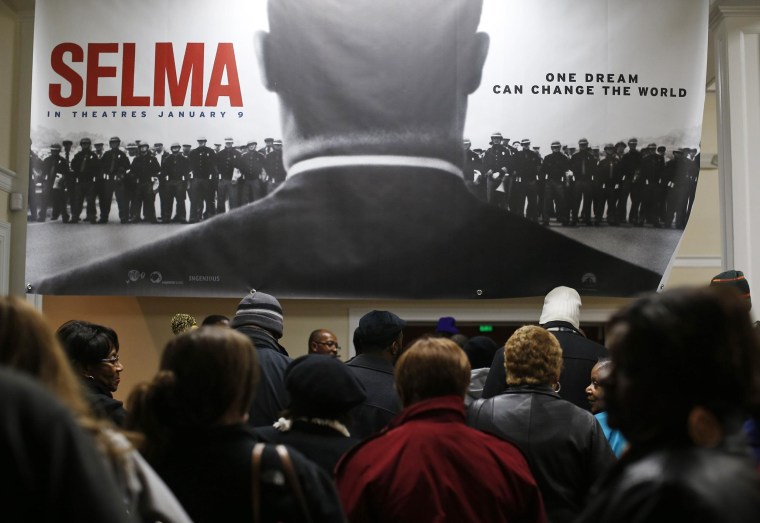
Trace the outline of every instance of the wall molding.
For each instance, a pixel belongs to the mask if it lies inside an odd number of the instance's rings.
[[[9,294],[10,282],[10,265],[11,243],[11,223],[0,221],[0,295],[6,296]]]
[[[719,256],[679,256],[674,259],[673,267],[692,268],[722,268],[722,258]]]
[[[714,5],[710,11],[709,16],[709,30],[712,31],[716,29],[725,19],[732,18],[754,16],[760,16],[760,6],[756,5]]]
[[[0,189],[7,192],[11,192],[16,175],[15,172],[0,166]]]

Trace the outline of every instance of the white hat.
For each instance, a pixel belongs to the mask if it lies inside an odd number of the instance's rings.
[[[576,290],[565,286],[561,286],[555,288],[546,295],[541,315],[538,324],[543,325],[552,321],[562,321],[570,323],[577,329],[579,329],[581,298]]]

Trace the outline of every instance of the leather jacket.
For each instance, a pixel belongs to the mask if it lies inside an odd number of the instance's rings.
[[[587,506],[578,523],[606,521],[623,522],[661,522],[684,521],[706,523],[760,522],[760,479],[747,454],[729,452],[724,449],[708,449],[689,447],[643,451],[633,448],[624,454],[621,459],[592,490]]]
[[[475,401],[468,409],[468,425],[501,437],[518,445],[525,454],[543,497],[548,518],[552,523],[573,521],[584,507],[585,499],[592,485],[615,461],[615,457],[597,421],[592,414],[563,399],[549,387],[533,386],[511,387],[505,392],[492,398]]]

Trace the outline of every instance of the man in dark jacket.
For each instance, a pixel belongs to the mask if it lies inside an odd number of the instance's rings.
[[[260,370],[259,381],[250,413],[249,422],[252,426],[270,426],[278,419],[280,413],[288,403],[288,396],[284,381],[285,371],[291,360],[285,348],[278,343],[283,334],[283,311],[279,302],[274,296],[253,290],[239,304],[235,315],[229,326],[247,336],[252,340],[256,349]]]
[[[554,289],[546,295],[539,324],[554,335],[558,340],[562,349],[563,364],[560,379],[561,386],[558,392],[560,397],[586,410],[591,410],[584,390],[590,381],[591,370],[600,358],[608,356],[608,352],[604,346],[586,338],[579,328],[581,299],[576,290],[562,286]],[[483,398],[490,398],[506,390],[506,373],[504,365],[504,351],[500,350],[496,354],[483,390]]]
[[[388,424],[401,409],[400,403],[394,387],[393,376],[393,365],[401,353],[403,340],[402,330],[406,323],[392,312],[375,310],[361,318],[354,335],[354,344],[358,355],[346,363],[366,389],[366,400],[351,411],[348,427],[352,437],[365,438],[377,432]]]

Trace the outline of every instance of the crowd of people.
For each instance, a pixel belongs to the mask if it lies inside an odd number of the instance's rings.
[[[28,221],[61,220],[65,223],[108,223],[115,197],[120,223],[195,223],[215,215],[263,198],[285,180],[281,139],[266,138],[262,148],[255,140],[236,146],[233,137],[224,138],[224,148],[219,142],[210,148],[205,137],[199,137],[195,149],[189,144],[172,143],[167,153],[163,144],[137,140],[123,147],[119,136],[110,137],[107,151],[102,142],[94,142],[87,137],[81,139],[77,151],[71,140],[50,144],[48,156],[41,158],[34,150],[30,150],[29,207]]]
[[[165,347],[155,377],[133,388],[125,404],[115,398],[124,368],[119,357],[119,338],[113,328],[71,319],[53,332],[41,314],[17,298],[0,298],[0,448],[4,454],[0,477],[4,515],[19,520],[184,522],[189,521],[457,521],[714,521],[745,522],[760,519],[760,454],[756,420],[760,414],[760,339],[750,317],[749,288],[741,272],[731,271],[714,277],[710,287],[674,290],[638,298],[612,316],[605,347],[586,338],[580,325],[581,298],[574,289],[559,286],[546,295],[538,324],[519,327],[501,347],[485,335],[468,338],[459,332],[452,317],[441,318],[435,331],[413,340],[404,340],[405,321],[391,311],[373,310],[362,317],[353,335],[354,358],[341,362],[337,335],[326,329],[315,329],[307,341],[308,354],[292,360],[281,343],[286,318],[278,299],[254,290],[241,300],[233,317],[211,314],[199,325],[191,315],[177,313],[170,323],[175,335]]]
[[[613,226],[628,224],[639,227],[646,226],[684,229],[688,220],[695,196],[700,167],[700,154],[696,148],[672,148],[668,156],[666,146],[650,143],[639,149],[637,138],[632,138],[627,142],[607,143],[604,147],[590,146],[588,139],[580,138],[577,148],[556,141],[551,144],[551,153],[542,157],[539,147],[532,147],[529,139],[510,141],[497,132],[491,135],[488,149],[472,149],[470,140],[463,141],[466,152],[465,177],[471,190],[482,199],[502,209],[547,225],[553,217],[563,225],[573,226],[582,223],[588,226],[600,226],[603,222]]]

